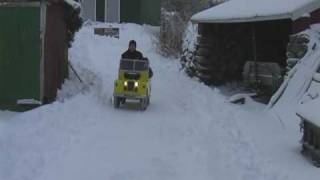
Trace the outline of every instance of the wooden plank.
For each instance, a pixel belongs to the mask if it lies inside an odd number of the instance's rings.
[[[112,37],[119,38],[120,34],[119,32],[119,28],[95,28],[94,30],[94,34],[104,36],[108,36]]]

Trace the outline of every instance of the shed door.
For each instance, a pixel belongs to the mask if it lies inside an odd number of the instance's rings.
[[[106,19],[107,17],[107,22],[119,22],[120,20],[120,0],[108,0],[106,1],[107,3],[107,11],[106,13],[107,15]]]
[[[140,0],[122,0],[120,1],[121,13],[120,11],[121,17],[121,22],[125,22],[140,23]]]
[[[105,0],[96,0],[96,21],[105,22],[105,9],[106,5]]]
[[[29,99],[40,100],[40,7],[0,7],[0,23],[2,24],[0,30],[0,105],[4,103],[7,104],[15,104],[20,99]]]
[[[160,23],[160,14],[161,0],[141,0],[141,8],[140,15],[142,24],[144,24],[159,25]]]

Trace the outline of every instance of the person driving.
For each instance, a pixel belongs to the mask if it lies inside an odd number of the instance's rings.
[[[142,60],[143,58],[143,54],[137,50],[136,49],[137,45],[135,40],[131,40],[129,43],[129,47],[127,51],[122,54],[122,58],[127,59],[138,59]]]
[[[148,61],[148,58],[144,58],[143,55],[140,51],[136,50],[137,44],[135,40],[132,40],[129,42],[129,46],[127,51],[123,53],[121,57],[124,59],[135,59],[144,60]],[[149,77],[152,78],[153,76],[153,72],[150,66],[149,69]]]

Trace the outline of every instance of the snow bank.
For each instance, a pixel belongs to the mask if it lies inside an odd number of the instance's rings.
[[[192,21],[199,22],[242,22],[257,21],[279,19],[297,19],[306,13],[309,13],[319,8],[320,8],[320,0],[231,0],[196,14],[192,17]]]
[[[257,94],[255,93],[239,93],[241,94],[236,94],[230,97],[229,100],[230,103],[236,103],[240,101],[241,101],[245,102],[246,100],[251,98],[252,97],[257,96]]]
[[[75,9],[81,8],[81,4],[73,0],[64,0],[65,2]]]

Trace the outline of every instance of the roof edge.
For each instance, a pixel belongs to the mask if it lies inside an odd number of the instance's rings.
[[[194,23],[240,23],[249,22],[264,21],[275,20],[290,19],[294,21],[302,17],[305,13],[310,13],[320,8],[320,0],[315,0],[311,2],[294,10],[291,12],[287,12],[283,13],[264,16],[258,16],[258,15],[250,17],[230,18],[207,18],[209,19],[203,18],[198,18],[195,16],[204,11],[201,11],[195,14],[191,17],[191,22]],[[219,5],[215,7],[211,7],[214,8],[219,7]],[[224,2],[227,3],[229,2]]]
[[[263,21],[276,20],[291,19],[292,15],[291,13],[286,13],[282,14],[269,16],[256,16],[248,18],[236,18],[220,19],[204,20],[206,19],[200,20],[194,19],[194,17],[191,18],[191,22],[194,23],[239,23],[250,22]]]
[[[319,1],[314,1],[301,7],[301,8],[296,9],[292,14],[291,20],[296,20],[300,18],[306,13],[310,13],[320,8],[320,1],[318,0]]]

